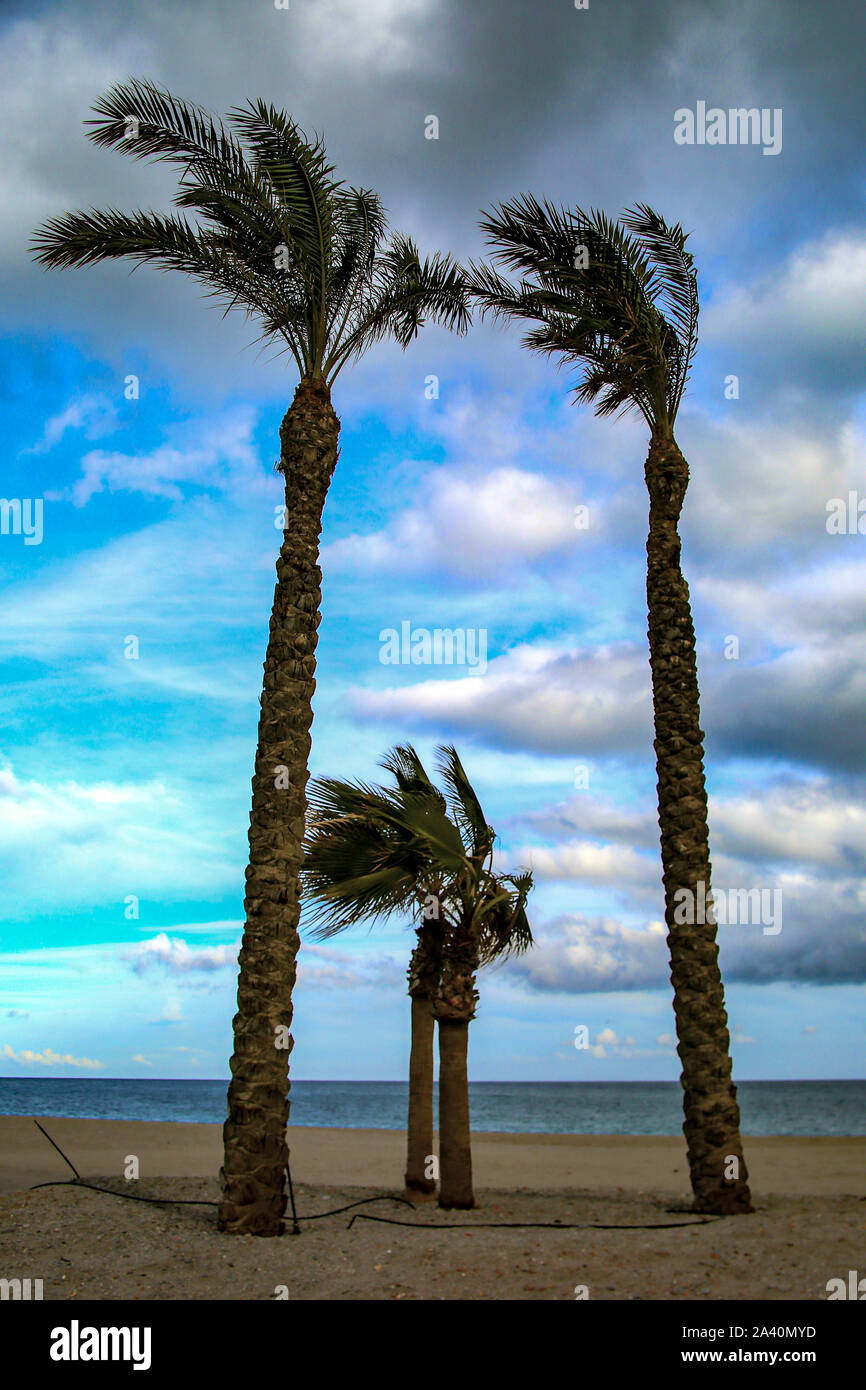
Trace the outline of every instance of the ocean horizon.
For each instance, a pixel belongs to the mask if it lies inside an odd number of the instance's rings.
[[[677,1135],[682,1132],[682,1092],[679,1082],[530,1081],[502,1082],[470,1082],[471,1122],[475,1132],[578,1134]],[[228,1080],[184,1080],[152,1078],[39,1078],[0,1077],[0,1114],[172,1122],[222,1123],[225,1117]],[[866,1134],[866,1080],[804,1080],[800,1081],[746,1081],[737,1083],[743,1133],[758,1136],[783,1135],[833,1136]],[[404,1130],[409,1089],[406,1081],[291,1081],[291,1126]]]

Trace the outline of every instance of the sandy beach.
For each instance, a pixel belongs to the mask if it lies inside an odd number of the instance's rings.
[[[353,1211],[310,1222],[310,1216],[372,1196],[400,1195],[405,1136],[398,1131],[291,1128],[291,1164],[302,1235],[274,1240],[219,1235],[213,1206],[155,1206],[70,1187],[26,1188],[72,1175],[29,1117],[0,1117],[0,1274],[43,1279],[45,1299],[273,1299],[281,1287],[294,1299],[573,1299],[584,1285],[591,1299],[825,1299],[827,1281],[866,1266],[866,1138],[745,1138],[756,1214],[722,1221],[704,1221],[688,1211],[689,1189],[683,1141],[677,1137],[476,1134],[472,1144],[479,1207],[471,1213],[441,1213],[432,1202],[412,1210],[386,1199],[355,1209],[365,1215],[411,1222],[409,1227],[352,1219]],[[86,1180],[140,1196],[215,1202],[221,1151],[221,1126],[38,1117]],[[140,1181],[125,1181],[123,1168],[131,1154],[139,1160]],[[487,1223],[550,1223],[551,1228],[493,1229]]]

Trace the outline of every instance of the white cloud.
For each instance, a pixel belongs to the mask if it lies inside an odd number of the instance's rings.
[[[727,979],[768,982],[773,980],[806,980],[825,984],[866,979],[866,816],[860,783],[842,787],[829,778],[776,776],[772,780],[752,779],[745,791],[710,797],[713,884],[719,903],[734,894],[761,892],[761,919],[756,910],[744,921],[722,926],[719,933],[723,967]],[[530,862],[536,877],[536,890],[551,901],[548,881],[576,882],[617,894],[619,909],[638,921],[661,904],[661,876],[653,815],[632,804],[622,810],[582,792],[574,801],[536,812],[519,823],[529,822],[536,832],[563,843],[508,851],[507,863]],[[646,979],[645,937],[600,919],[562,918],[540,933],[534,966],[520,967],[534,988],[642,987]],[[572,837],[580,823],[602,843]],[[614,983],[601,984],[605,972]]]
[[[577,796],[557,804],[527,813],[517,818],[517,824],[531,827],[536,834],[558,843],[568,842],[577,834],[608,842],[625,843],[629,851],[638,848],[657,850],[659,841],[657,814],[654,806],[637,805],[632,801],[625,805],[617,804],[607,796],[596,794],[587,788]]]
[[[279,499],[279,484],[260,469],[241,493],[216,498],[200,495],[188,500],[165,520],[122,535],[111,529],[107,544],[59,560],[46,553],[37,571],[6,587],[0,597],[0,654],[54,663],[64,654],[64,690],[71,673],[100,694],[119,688],[125,700],[141,685],[222,700],[255,699],[260,688],[260,656],[243,669],[245,629],[269,611],[273,592],[273,569],[281,538],[274,525],[274,507]],[[63,505],[47,504],[45,547],[50,547],[51,527],[61,524]],[[125,660],[125,639],[129,633],[139,638],[140,660]],[[232,535],[231,556],[214,548],[228,529]],[[203,640],[205,630],[214,633],[213,641]],[[51,676],[42,675],[42,690]]]
[[[420,502],[401,513],[385,530],[367,535],[355,535],[333,542],[325,548],[323,562],[329,570],[437,572],[483,584],[521,565],[578,545],[585,534],[574,527],[576,489],[515,467],[500,467],[478,476],[442,467],[432,477]]]
[[[657,988],[665,984],[667,972],[666,932],[662,922],[653,921],[643,928],[631,928],[612,918],[591,918],[576,915],[557,919],[536,933],[536,946],[531,952],[508,965],[509,972],[523,979],[528,986],[538,991],[593,992]]]
[[[298,956],[298,978],[304,989],[312,988],[349,990],[366,989],[405,989],[406,975],[406,962],[404,958],[380,952],[370,955],[304,942]]]
[[[68,1052],[64,1054],[53,1051],[50,1047],[46,1047],[39,1053],[28,1048],[16,1053],[9,1044],[4,1044],[3,1056],[10,1061],[26,1066],[71,1066],[79,1069],[92,1070],[105,1069],[105,1064],[101,1061],[81,1057],[77,1058]]]
[[[229,832],[219,820],[216,807],[199,804],[191,791],[156,781],[87,784],[69,779],[24,780],[17,777],[10,765],[0,766],[0,839],[4,868],[3,916],[28,917],[51,910],[116,903],[118,921],[123,924],[127,898],[132,894],[141,900],[171,892],[188,898],[242,881],[242,863],[232,864],[222,849]],[[49,844],[51,853],[40,852]]]
[[[866,872],[866,811],[858,795],[825,780],[817,783],[783,779],[763,793],[756,789],[733,797],[712,799],[710,814],[714,837],[726,856],[767,863],[783,863],[848,872],[860,866]]]
[[[641,1047],[635,1037],[630,1035],[621,1040],[613,1029],[608,1026],[604,1028],[596,1035],[594,1043],[586,1051],[596,1059],[605,1059],[612,1056],[619,1058],[654,1057],[669,1053],[671,1049],[670,1042],[663,1041],[671,1035],[662,1035],[657,1042],[662,1046],[648,1047]]]
[[[73,399],[58,413],[46,421],[41,438],[32,446],[22,452],[36,454],[48,452],[58,444],[69,430],[85,431],[87,438],[94,438],[109,432],[116,427],[118,414],[116,404],[103,394],[91,393]],[[49,498],[57,494],[46,493]]]
[[[87,171],[93,160],[79,123],[95,96],[122,72],[136,71],[150,50],[131,25],[102,35],[98,45],[90,41],[84,25],[69,22],[68,12],[62,25],[26,19],[5,23],[0,44],[0,81],[3,91],[3,144],[7,152],[0,175],[0,245],[16,252],[16,271],[20,275],[21,250],[40,219],[56,211],[61,199],[72,205],[85,205],[90,201],[85,195]],[[36,74],[53,70],[56,76],[50,85],[34,81]],[[107,168],[102,174],[114,191],[119,185]]]
[[[185,940],[161,932],[153,938],[120,951],[121,958],[129,962],[133,971],[138,975],[154,968],[164,968],[169,974],[186,974],[190,972],[211,972],[229,967],[236,968],[240,939],[233,944],[191,949]]]
[[[683,448],[691,460],[692,474],[682,519],[684,565],[687,570],[699,562],[704,578],[730,574],[742,580],[744,552],[751,557],[747,576],[756,570],[790,578],[802,568],[805,557],[815,554],[829,560],[837,557],[841,540],[827,536],[827,499],[846,494],[866,472],[866,436],[854,417],[836,423],[823,418],[818,425],[790,410],[784,420],[732,416],[720,419],[695,410],[687,412],[681,432]]]
[[[741,342],[750,338],[771,349],[775,357],[779,345],[793,345],[806,356],[822,349],[843,358],[851,351],[862,353],[862,327],[866,312],[866,235],[861,231],[831,229],[822,238],[797,247],[785,260],[754,284],[734,287],[709,305],[703,317],[705,335],[715,338],[725,337]]]
[[[491,743],[538,752],[587,754],[620,752],[638,747],[652,748],[649,666],[645,653],[632,644],[566,650],[546,644],[520,646],[489,662],[484,675],[428,681],[379,691],[356,690],[351,697],[354,710],[364,718],[410,721],[423,726],[483,734]]]
[[[553,880],[581,881],[607,884],[612,886],[621,884],[649,886],[658,881],[661,867],[656,854],[653,859],[621,846],[599,845],[587,840],[565,843],[555,849],[546,849],[528,845],[517,847],[509,857],[516,864],[526,864],[531,868],[536,881]]]
[[[243,920],[238,919],[191,923],[179,923],[172,927],[172,932],[182,937],[192,934],[230,934],[240,940],[244,925]],[[147,930],[147,928],[140,928],[140,930]]]
[[[95,493],[124,491],[175,500],[183,497],[182,484],[227,491],[251,488],[261,492],[265,479],[252,439],[255,415],[247,408],[235,408],[201,422],[186,422],[171,426],[168,441],[145,453],[129,453],[107,450],[90,450],[82,459],[83,474],[71,491],[76,506],[83,506]]]
[[[435,11],[435,0],[365,0],[362,10],[353,0],[318,0],[316,6],[300,8],[300,29],[311,49],[316,52],[318,61],[354,66],[357,62],[374,64],[377,71],[402,70],[417,58],[417,49],[413,44],[417,23]]]
[[[788,588],[786,579],[705,577],[694,585],[701,603],[713,605],[713,618],[698,627],[706,636],[699,654],[702,715],[708,736],[726,755],[776,757],[815,766],[866,769],[866,723],[861,716],[866,698],[866,659],[860,634],[866,619],[866,562],[838,551],[837,564],[805,567]],[[477,736],[494,748],[589,758],[639,752],[652,756],[652,713],[648,654],[644,643],[626,641],[581,647],[539,642],[517,646],[500,656],[492,655],[489,634],[487,670],[454,678],[443,676],[377,689],[357,687],[348,694],[353,712],[362,718]],[[725,659],[725,644],[732,634],[740,642],[738,659]]]

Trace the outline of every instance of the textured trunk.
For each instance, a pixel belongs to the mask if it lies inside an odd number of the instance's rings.
[[[469,1209],[474,1206],[472,1174],[467,1056],[469,1023],[474,1016],[478,995],[475,989],[475,975],[478,965],[478,948],[474,933],[469,929],[457,928],[447,933],[443,946],[443,958],[440,984],[434,1000],[434,1013],[438,1024],[440,1068],[439,1079],[440,1207]]]
[[[474,1207],[468,1086],[468,1022],[452,1019],[438,1019],[440,1069],[439,1082],[440,1192],[438,1206],[447,1209],[469,1209]]]
[[[441,966],[441,947],[439,925],[424,924],[417,931],[417,945],[413,951],[408,972],[409,988],[411,999],[411,1039],[405,1185],[408,1191],[429,1194],[435,1192],[436,1181],[429,1173],[428,1165],[433,1153],[433,1057],[434,1035],[433,996],[438,986]]]
[[[684,1130],[696,1209],[729,1215],[752,1210],[740,1134],[739,1109],[731,1076],[730,1043],[718,957],[715,920],[711,911],[709,841],[694,633],[688,587],[681,573],[678,522],[689,478],[687,463],[671,437],[653,436],[645,471],[650,500],[647,591],[658,783],[658,801],[666,917],[685,1112]],[[692,916],[700,917],[701,883],[708,902],[707,921],[678,922],[684,901],[698,906]]]
[[[428,1165],[433,1154],[433,1068],[434,1024],[432,1004],[429,998],[416,996],[411,999],[411,1046],[409,1072],[409,1094],[405,1186],[408,1191],[426,1194],[434,1193],[437,1185]]]
[[[219,1226],[224,1231],[269,1236],[283,1233],[289,1104],[288,1060],[299,921],[299,871],[302,855],[321,579],[317,553],[325,499],[337,459],[339,426],[324,383],[303,379],[281,426],[281,470],[285,477],[286,523],[279,559],[264,677],[252,798],[245,905],[246,924],[239,959],[239,979],[224,1148]]]

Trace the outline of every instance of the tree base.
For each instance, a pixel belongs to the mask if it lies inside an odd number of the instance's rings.
[[[425,1182],[423,1185],[406,1182],[402,1196],[406,1199],[414,1203],[420,1203],[435,1201],[436,1193],[435,1184]]]
[[[406,1189],[411,1192],[426,1193],[435,1193],[437,1185],[435,1179],[424,1177],[413,1177],[407,1172],[404,1176],[404,1184]]]
[[[283,1174],[276,1170],[266,1170],[258,1176],[228,1177],[222,1168],[219,1174],[223,1193],[218,1207],[217,1226],[223,1233],[269,1237],[282,1236],[285,1232],[284,1214],[288,1200],[283,1185]]]
[[[439,1208],[445,1210],[470,1210],[475,1208],[476,1204],[474,1197],[467,1199],[445,1199],[440,1195],[438,1202]]]
[[[692,1209],[697,1213],[725,1216],[732,1216],[744,1214],[753,1214],[755,1210],[751,1200],[750,1190],[746,1182],[740,1180],[730,1182],[701,1195],[696,1195]]]
[[[263,1237],[278,1237],[284,1235],[286,1230],[285,1222],[281,1219],[275,1218],[272,1212],[253,1207],[238,1207],[229,1202],[219,1205],[217,1223],[219,1232],[236,1235],[251,1235]]]

